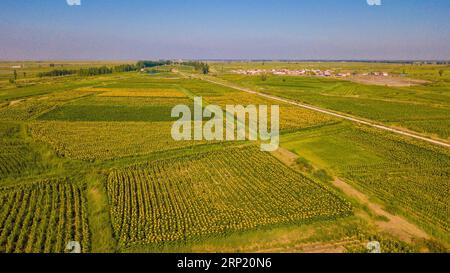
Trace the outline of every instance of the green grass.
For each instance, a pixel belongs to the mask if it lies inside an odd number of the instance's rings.
[[[376,153],[371,153],[360,143],[356,143],[351,139],[346,137],[345,133],[351,127],[340,124],[337,125],[327,126],[316,129],[306,130],[291,134],[283,135],[281,142],[284,147],[319,164],[319,166],[327,168],[334,168],[343,164],[348,165],[352,165],[365,164],[369,162],[373,164],[377,164],[383,162],[383,158]]]

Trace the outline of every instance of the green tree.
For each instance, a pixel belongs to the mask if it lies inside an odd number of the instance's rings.
[[[208,74],[209,72],[209,65],[206,63],[202,65],[202,70],[203,74]]]
[[[441,68],[438,72],[441,77],[443,76],[444,72],[443,68],[442,70]]]
[[[17,72],[15,69],[13,75],[14,75],[14,79],[16,82],[17,78]]]

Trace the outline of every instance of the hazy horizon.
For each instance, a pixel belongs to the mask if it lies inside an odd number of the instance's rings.
[[[28,1],[24,0],[5,0],[0,11],[1,60],[128,60],[153,59],[247,60],[338,61],[377,61],[450,60],[450,3],[446,0],[427,1],[421,0],[382,0],[382,6],[369,6],[366,0],[336,1],[329,0],[279,1],[204,1],[200,0],[174,1],[121,1],[81,0],[81,6],[69,6],[65,0]]]

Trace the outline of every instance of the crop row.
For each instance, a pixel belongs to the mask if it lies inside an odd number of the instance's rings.
[[[14,123],[10,123],[0,122],[0,179],[11,176],[16,176],[32,170],[41,170],[44,166],[40,156],[29,143],[24,140],[21,135],[21,129],[19,125]]]
[[[286,167],[271,156],[252,147],[247,148],[236,148],[170,160],[154,162],[121,170],[112,171],[108,177],[107,186],[114,229],[120,245],[159,243],[196,239],[205,236],[216,236],[235,231],[246,230],[271,225],[311,221],[339,217],[351,213],[350,205],[334,195],[324,188]]]
[[[154,152],[180,148],[205,143],[204,141],[174,141],[171,136],[172,122],[153,122],[149,123],[139,122],[64,122],[51,121],[47,122],[36,122],[30,125],[32,136],[36,139],[50,144],[55,150],[59,156],[90,161],[98,159],[103,160],[120,157],[142,155]]]
[[[47,180],[27,185],[21,185],[0,189],[0,252],[36,253],[64,252],[67,244],[71,241],[76,241],[80,243],[83,252],[87,252],[89,248],[89,234],[86,210],[86,202],[83,188],[66,180],[51,181]]]
[[[449,191],[450,185],[450,154],[447,150],[407,141],[395,136],[382,134],[371,129],[362,128],[344,133],[347,139],[364,146],[366,150],[374,151],[386,162],[376,164],[370,163],[350,165],[342,169],[343,175],[358,186],[374,194],[385,202],[409,215],[427,226],[431,226],[446,234],[450,229],[448,201],[450,197]]]

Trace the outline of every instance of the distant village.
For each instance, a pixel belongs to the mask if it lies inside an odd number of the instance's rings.
[[[332,70],[308,69],[297,70],[279,69],[274,69],[270,70],[260,69],[244,70],[238,69],[240,70],[233,70],[232,72],[237,74],[246,75],[260,75],[267,74],[278,75],[301,76],[310,76],[333,77],[348,77],[353,74],[348,72],[346,73],[339,72],[337,73]],[[382,76],[386,77],[390,74],[386,72],[370,72],[368,73],[360,74],[363,76]]]

